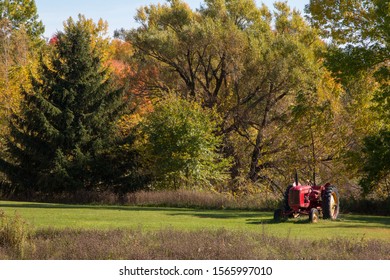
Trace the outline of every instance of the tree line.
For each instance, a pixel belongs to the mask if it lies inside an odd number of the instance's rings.
[[[313,183],[333,182],[346,194],[357,188],[362,195],[390,196],[389,20],[390,8],[386,0],[343,1],[313,0],[305,8],[306,16],[288,6],[286,2],[275,2],[273,10],[264,5],[257,6],[255,0],[206,0],[194,11],[183,0],[170,0],[162,4],[143,6],[136,11],[137,28],[116,30],[114,38],[107,36],[107,23],[101,20],[95,23],[81,15],[76,19],[70,18],[64,22],[64,29],[48,41],[42,39],[44,28],[33,0],[0,1],[0,89],[0,154],[0,167],[3,192],[72,192],[78,190],[110,190],[121,194],[141,189],[188,188],[205,188],[238,193],[259,190],[282,192],[291,181],[295,170]]]

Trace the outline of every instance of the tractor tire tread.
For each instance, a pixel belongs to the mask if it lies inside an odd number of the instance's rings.
[[[331,219],[333,220],[337,218],[339,211],[339,194],[337,188],[334,186],[328,186],[324,192],[323,201],[323,218],[326,219]],[[333,193],[335,193],[337,198],[337,205],[336,212],[332,217],[331,201]]]

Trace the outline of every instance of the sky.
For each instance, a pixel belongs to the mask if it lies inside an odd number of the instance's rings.
[[[35,0],[38,11],[39,18],[45,26],[45,31],[44,36],[48,38],[52,37],[58,31],[63,31],[63,22],[70,17],[77,19],[78,14],[82,14],[87,18],[91,18],[96,22],[101,18],[109,23],[109,35],[112,36],[114,31],[121,28],[130,29],[137,26],[134,18],[137,8],[150,4],[165,3],[165,0],[78,0]],[[287,0],[290,7],[295,8],[303,12],[304,6],[309,3],[309,0]],[[192,9],[196,9],[200,7],[202,0],[184,0],[189,4]],[[259,7],[263,3],[271,8],[275,0],[255,0]]]

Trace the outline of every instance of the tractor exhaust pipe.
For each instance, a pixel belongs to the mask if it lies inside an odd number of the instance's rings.
[[[296,168],[295,171],[295,184],[297,187],[299,183],[298,180],[298,173]]]
[[[316,173],[314,169],[313,176],[313,186],[316,186]]]

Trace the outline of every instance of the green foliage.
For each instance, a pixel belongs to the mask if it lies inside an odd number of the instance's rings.
[[[115,122],[124,105],[121,96],[123,90],[114,90],[111,86],[110,75],[104,64],[103,55],[90,30],[91,22],[80,15],[77,23],[70,18],[67,22],[64,33],[58,33],[56,45],[52,46],[47,58],[42,58],[39,67],[39,75],[31,77],[32,87],[25,90],[21,115],[14,114],[11,121],[11,135],[8,142],[8,146],[12,161],[1,159],[0,165],[11,181],[23,191],[32,190],[57,191],[96,187],[104,183],[101,179],[105,170],[109,170],[109,163],[104,153],[115,141]]]
[[[196,11],[191,10],[183,1],[170,1],[164,5],[151,5],[139,9],[137,19],[141,25],[141,28],[121,32],[120,36],[132,44],[141,65],[147,64],[158,69],[158,75],[146,82],[146,92],[155,97],[161,98],[161,93],[176,92],[184,99],[196,102],[204,108],[212,108],[219,116],[216,133],[222,136],[224,156],[234,158],[234,164],[231,170],[232,177],[239,181],[251,180],[273,188],[281,188],[287,183],[285,175],[291,166],[285,151],[290,149],[293,142],[289,133],[292,114],[291,108],[298,93],[316,94],[321,86],[321,82],[329,78],[320,61],[318,55],[323,46],[316,31],[309,27],[298,12],[290,10],[286,3],[280,2],[275,4],[276,11],[273,15],[266,6],[257,7],[255,1],[250,0],[244,1],[208,0]],[[333,98],[330,93],[326,98]]]
[[[374,43],[385,43],[389,35],[389,15],[390,7],[387,0],[357,0],[347,1],[325,0],[311,0],[309,5],[306,6],[306,11],[310,14],[309,19],[312,25],[319,29],[323,36],[330,38],[337,44],[351,43],[355,44],[367,42]]]
[[[273,13],[264,5],[258,7],[255,0],[205,0],[198,10],[193,10],[183,0],[170,0],[163,4],[145,6],[138,9],[136,19],[140,25],[138,29],[116,32],[128,42],[119,48],[129,48],[127,55],[114,54],[112,58],[118,81],[114,82],[108,69],[109,41],[104,36],[108,26],[102,20],[97,24],[80,16],[77,23],[70,18],[40,60],[39,71],[31,74],[31,85],[26,84],[27,65],[31,64],[31,52],[36,50],[31,41],[39,40],[43,30],[33,0],[0,0],[0,54],[2,59],[0,63],[0,105],[1,151],[0,168],[20,190],[50,191],[100,189],[109,185],[121,194],[141,188],[154,179],[153,186],[169,187],[211,185],[225,181],[228,167],[233,182],[228,184],[231,192],[250,191],[251,186],[283,190],[290,181],[293,168],[310,177],[313,171],[321,173],[321,179],[334,181],[346,175],[358,182],[360,178],[366,193],[386,186],[387,134],[390,128],[389,89],[389,6],[386,0],[343,1],[325,0],[312,0],[308,6],[310,27],[299,12],[290,9],[286,2],[275,2]],[[125,105],[118,85],[125,85],[127,81],[134,81],[135,101],[128,97]],[[136,114],[119,115],[126,106],[134,108],[137,102],[145,104]],[[343,173],[340,166],[349,154],[349,173]],[[143,140],[133,129],[142,118]],[[19,84],[23,85],[24,99],[19,113]],[[122,136],[116,130],[116,122],[121,117]],[[324,43],[319,36],[329,39]]]
[[[44,26],[42,22],[38,20],[38,15],[36,5],[34,0],[0,0],[0,19],[6,18],[10,21],[12,25],[12,29],[18,30],[24,28],[31,39],[35,41],[39,41],[44,32]]]
[[[344,103],[348,114],[346,118],[350,124],[351,140],[349,145],[350,167],[363,172],[360,182],[364,194],[377,191],[381,193],[383,189],[388,189],[388,161],[389,147],[388,143],[389,117],[389,74],[390,8],[389,2],[384,0],[345,1],[313,0],[305,9],[311,13],[310,20],[313,25],[318,28],[324,37],[330,38],[332,43],[326,56],[326,65],[341,82],[347,93]]]
[[[290,163],[298,169],[303,178],[310,178],[311,183],[323,183],[318,179],[329,181],[327,173],[322,172],[327,163],[337,157],[345,143],[340,138],[340,132],[344,128],[340,124],[338,136],[333,128],[336,125],[335,122],[337,112],[332,107],[329,100],[323,100],[319,99],[317,94],[312,92],[306,93],[301,92],[297,95],[295,104],[292,109],[293,115],[291,126],[293,128],[291,133],[295,140],[293,144],[297,147],[292,147],[292,151],[295,155],[290,152]],[[333,183],[337,178],[332,178]],[[292,169],[289,174],[293,174]]]
[[[149,168],[144,162],[144,157],[137,148],[137,131],[131,130],[126,137],[120,139],[104,150],[101,158],[104,163],[97,166],[99,168],[97,171],[102,181],[106,183],[110,188],[109,190],[119,195],[121,200],[126,193],[136,191],[145,188],[145,186],[149,184],[151,180],[151,176]]]
[[[152,165],[152,172],[156,178],[157,184],[165,188],[177,188],[181,186],[208,186],[222,182],[227,176],[226,171],[229,162],[216,152],[221,143],[220,138],[215,136],[214,132],[216,125],[208,111],[201,108],[198,103],[189,102],[179,98],[169,98],[158,103],[154,109],[146,118],[143,124],[142,129],[146,137],[146,144],[145,151],[148,155]]]
[[[28,85],[28,69],[31,68],[35,61],[34,57],[34,53],[37,49],[38,45],[33,44],[33,40],[26,27],[27,22],[21,22],[17,28],[13,25],[12,16],[4,11],[5,5],[4,1],[0,1],[0,157],[3,158],[7,156],[6,151],[6,138],[9,133],[8,124],[9,118],[12,113],[18,112],[21,98],[21,87]],[[0,181],[5,180],[2,173],[0,173]]]
[[[381,130],[378,134],[364,138],[363,159],[363,163],[364,165],[363,170],[365,175],[360,182],[366,195],[374,190],[381,191],[386,196],[390,199],[390,131]]]
[[[3,147],[4,137],[7,131],[7,124],[9,116],[12,112],[16,112],[21,98],[20,93],[20,86],[26,83],[27,78],[26,69],[29,63],[30,56],[29,41],[28,37],[24,29],[18,30],[13,30],[10,21],[6,19],[0,19],[0,99],[0,147]],[[4,150],[4,148],[0,148],[0,150]]]

